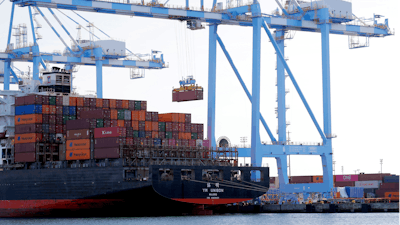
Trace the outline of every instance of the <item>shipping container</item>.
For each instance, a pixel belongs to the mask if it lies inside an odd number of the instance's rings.
[[[103,108],[103,99],[99,98],[97,98],[96,101],[96,107],[99,108]]]
[[[30,95],[23,97],[24,99],[24,105],[31,105],[35,104],[38,105],[42,105],[43,103],[43,97],[40,95]]]
[[[77,150],[86,149],[90,149],[90,139],[77,139],[75,140],[67,140],[66,143],[66,149],[69,150]]]
[[[157,132],[159,133],[158,137],[162,139],[165,139],[166,133],[162,131]]]
[[[125,123],[125,121],[123,120],[117,120],[117,126],[120,127],[124,127]]]
[[[69,106],[69,115],[72,116],[76,116],[76,106]]]
[[[32,152],[36,153],[37,148],[37,144],[34,142],[32,143],[27,143],[15,144],[14,147],[14,152],[17,153]]]
[[[127,127],[126,130],[126,137],[128,138],[132,138],[133,136],[133,131],[135,131],[131,128],[133,127]]]
[[[48,121],[49,124],[55,124],[56,122],[56,115],[49,115],[48,118],[49,118]]]
[[[126,140],[126,145],[133,145],[133,137],[127,137]]]
[[[25,105],[21,106],[16,106],[15,109],[15,115],[19,115],[36,114],[42,114],[42,105]]]
[[[152,121],[152,112],[145,112],[145,121]]]
[[[90,149],[78,149],[76,150],[67,150],[66,153],[66,160],[89,160],[90,158]]]
[[[151,114],[152,120],[154,122],[158,122],[159,121],[158,118],[158,112],[152,112],[152,116]]]
[[[80,129],[78,130],[69,130],[66,132],[67,136],[67,140],[84,139],[90,139],[90,130],[88,129]]]
[[[364,196],[364,188],[362,187],[345,187],[346,192],[349,198],[363,198]]]
[[[129,107],[129,100],[122,100],[122,109],[128,109]]]
[[[84,107],[85,106],[84,102],[84,98],[82,97],[77,97],[77,106],[76,104],[77,108],[79,106]]]
[[[107,138],[99,138],[95,139],[94,143],[94,147],[95,149],[102,148],[107,148],[118,147],[123,144],[125,144],[125,138],[119,137],[109,137]]]
[[[392,176],[385,176],[383,182],[386,183],[399,183],[399,176],[397,175],[398,176],[394,175],[390,175]]]
[[[204,139],[204,137],[203,133],[197,133],[197,138],[200,139]]]
[[[56,112],[55,114],[58,115],[63,115],[63,107],[65,106],[55,106]],[[66,107],[68,107],[67,105]]]
[[[358,181],[364,181],[379,180],[383,181],[383,178],[386,176],[390,176],[390,174],[386,174],[388,173],[384,174],[359,174],[358,177]]]
[[[399,201],[399,193],[398,191],[396,192],[385,192],[385,198],[390,199],[392,201]]]
[[[170,147],[176,146],[176,140],[174,139],[168,139],[168,146],[172,146]]]
[[[19,125],[15,126],[15,134],[35,133],[43,133],[42,124],[21,124],[23,125]]]
[[[77,106],[77,97],[69,97],[69,106]]]
[[[49,114],[51,115],[55,115],[56,113],[56,105],[49,105]]]
[[[208,140],[203,140],[203,146],[209,148],[211,148],[211,142]]]
[[[63,102],[62,105],[65,106],[69,106],[69,101],[70,103],[69,96],[62,96],[63,100],[61,101]]]
[[[344,187],[348,186],[353,187],[355,186],[355,181],[346,181],[342,182],[335,182],[335,187]]]
[[[42,141],[43,135],[42,133],[28,133],[24,134],[15,134],[15,142],[16,144],[23,143],[31,143],[38,142]]]
[[[197,133],[191,133],[191,139],[195,139],[194,140],[198,139],[198,137]]]
[[[203,147],[203,140],[201,139],[197,139],[196,142],[196,147]]]
[[[145,137],[146,139],[151,138],[152,138],[152,131],[145,131]]]
[[[68,116],[69,114],[69,107],[68,106],[64,106],[62,107],[63,115],[64,115]],[[56,110],[57,112],[57,109]]]
[[[173,139],[172,136],[172,132],[167,131],[166,133],[165,131],[165,138],[168,139]]]
[[[373,188],[379,188],[381,183],[383,182],[380,180],[378,181],[355,181],[355,187]]]
[[[56,96],[56,105],[61,106],[63,105],[63,96]]]
[[[191,121],[191,114],[184,114],[185,116],[185,122],[183,123],[189,123],[190,125]]]
[[[178,123],[178,131],[181,132],[185,132],[185,123]]]
[[[140,110],[145,111],[147,110],[147,102],[146,101],[142,101],[140,102],[141,108]]]
[[[26,152],[22,153],[15,153],[14,157],[14,161],[17,163],[28,162],[35,162],[36,160],[36,153],[32,152]]]
[[[67,120],[66,123],[66,129],[69,130],[89,129],[91,128],[90,121],[89,119],[80,119],[78,120]]]
[[[165,122],[158,122],[158,130],[162,132],[165,132],[166,130],[166,126],[165,128],[166,124]]]
[[[56,105],[56,96],[49,96],[49,105]]]
[[[358,181],[358,175],[336,175],[336,180],[337,182],[350,181]]]
[[[42,96],[42,105],[49,105],[49,96]]]
[[[102,119],[96,119],[96,128],[103,128],[104,126],[104,120]]]
[[[134,105],[135,101],[131,100],[128,100],[128,109],[132,111],[136,110],[135,109],[135,103]]]
[[[103,103],[103,108],[109,109],[110,107],[110,103],[109,99],[104,99],[101,101],[103,101],[102,105]]]
[[[25,100],[24,102],[25,96],[21,96],[23,97],[15,97],[15,106],[20,106],[25,105]],[[43,103],[38,103],[41,104]]]
[[[389,189],[393,190],[393,189],[398,191],[399,189],[399,183],[381,183],[380,185],[380,189],[384,190],[385,189]]]
[[[146,134],[145,135],[145,131],[138,131],[138,137],[141,138],[145,138]]]
[[[128,120],[130,121],[127,120],[124,120],[124,127],[128,127],[127,128],[132,126],[132,121]]]
[[[119,158],[120,156],[120,152],[119,148],[102,148],[98,149],[95,149],[94,152],[94,158],[97,159],[115,158]]]
[[[290,183],[312,183],[313,181],[313,176],[292,176],[290,179]]]
[[[99,110],[95,109],[97,110],[93,110],[85,111],[80,113],[80,117],[83,119],[101,119],[105,118],[105,114],[104,110]]]
[[[172,132],[172,139],[177,139],[175,140],[179,139],[179,132]]]
[[[323,176],[313,176],[313,183],[323,183]]]
[[[94,138],[99,138],[116,137],[126,137],[126,128],[122,127],[109,127],[107,128],[98,128],[94,129]]]
[[[42,105],[42,114],[50,114],[50,110],[49,105]]]
[[[159,122],[179,122],[179,114],[177,113],[167,113],[165,114],[158,114],[158,118]]]
[[[159,132],[157,131],[152,131],[151,139],[152,137],[153,139],[156,138],[161,138],[159,136]]]
[[[138,111],[141,110],[141,102],[139,101],[134,101],[134,110]]]
[[[121,109],[117,110],[117,119],[120,120],[124,120],[125,116],[125,110],[124,109]]]
[[[109,99],[109,108],[112,109],[116,109],[116,99]]]
[[[159,129],[158,131],[159,125],[158,127],[158,122],[151,122],[152,126],[152,130],[151,128],[152,131],[157,131],[158,133]]]
[[[132,114],[130,110],[124,110],[124,120],[127,120],[131,121],[132,120],[131,117],[132,119],[131,114]]]

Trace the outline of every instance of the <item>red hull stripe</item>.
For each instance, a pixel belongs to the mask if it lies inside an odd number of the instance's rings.
[[[72,209],[93,208],[97,208],[117,202],[123,201],[119,199],[74,199],[52,200],[0,200],[0,209]]]
[[[251,198],[233,198],[215,199],[193,198],[185,199],[173,198],[172,200],[184,202],[189,203],[200,204],[211,205],[228,204],[246,201],[251,200]]]

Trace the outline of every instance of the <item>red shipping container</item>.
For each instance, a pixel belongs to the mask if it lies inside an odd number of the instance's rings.
[[[152,113],[151,117],[152,121],[156,122],[160,121],[158,119],[158,112],[152,112],[151,115]]]
[[[104,120],[103,128],[104,127],[111,127],[111,120]]]
[[[132,121],[125,120],[124,123],[124,127],[131,127],[132,123],[131,124]]]
[[[56,96],[56,105],[58,106],[62,106],[63,104],[63,96]]]
[[[96,107],[101,108],[103,108],[103,99],[99,98],[97,98],[96,101]]]
[[[145,121],[145,131],[152,131],[152,122],[150,121]]]
[[[367,181],[376,180],[380,180],[382,181],[385,176],[390,176],[389,172],[384,174],[359,174],[358,177],[358,181]]]
[[[167,122],[165,123],[166,125],[166,132],[172,132],[172,122]]]
[[[172,132],[172,139],[179,139],[179,132]]]
[[[119,147],[120,145],[125,144],[125,138],[121,137],[109,137],[107,138],[101,138],[95,139],[94,143],[94,147],[95,149],[102,148],[106,148]]]
[[[178,123],[178,131],[181,132],[185,132],[185,123]]]
[[[189,141],[189,146],[192,147],[196,147],[196,140],[192,139],[190,140]]]
[[[42,96],[42,105],[49,105],[49,96]]]
[[[14,156],[14,160],[16,163],[23,162],[35,162],[36,160],[36,153],[34,152],[27,152],[23,153],[15,153]]]
[[[397,189],[398,192],[399,188],[399,183],[381,183],[380,190],[387,189],[392,189],[390,190]]]
[[[176,146],[176,140],[174,139],[168,139],[168,146]]]
[[[39,105],[43,103],[43,97],[40,95],[29,95],[24,97],[24,105],[28,105],[37,104]]]
[[[203,139],[204,137],[203,133],[197,133],[197,139]]]
[[[15,134],[33,133],[41,133],[43,132],[42,128],[42,124],[21,124],[23,125],[19,125],[15,126]]]
[[[94,158],[97,159],[116,159],[120,157],[120,153],[119,148],[99,148],[94,150]]]
[[[191,123],[191,114],[184,114],[185,116],[185,122],[183,123]]]
[[[42,123],[45,124],[49,124],[49,116],[51,115],[47,114],[43,114],[42,119]]]
[[[133,111],[134,109],[135,111],[135,106],[134,102],[136,102],[132,100],[128,100],[128,109]]]
[[[17,153],[32,152],[36,153],[36,149],[37,149],[36,143],[23,143],[19,144],[15,144],[14,147],[14,152]]]
[[[110,127],[118,127],[118,120],[111,120],[110,123]]]
[[[196,124],[191,124],[191,131],[189,132],[193,133],[197,133],[198,127],[198,125]]]
[[[173,122],[172,125],[172,131],[175,132],[179,132],[179,123],[177,123]]]
[[[157,131],[157,133],[159,129],[158,122],[151,122],[152,126],[152,131]]]
[[[48,123],[51,124],[55,124],[56,122],[56,115],[49,115],[49,119]]]
[[[145,101],[141,101],[141,110],[146,111],[147,109],[147,102]]]
[[[347,187],[345,186],[354,187],[355,185],[355,181],[347,181],[343,182],[335,182],[335,187]]]
[[[181,139],[177,139],[176,142],[176,146],[181,147],[182,147],[182,140]]]
[[[69,140],[80,139],[90,139],[90,130],[88,129],[81,129],[77,130],[69,130],[66,132],[68,141]]]
[[[152,112],[145,112],[145,121],[152,121]]]
[[[62,135],[63,131],[63,125],[62,124],[60,125],[55,125],[55,133],[61,133]]]
[[[127,137],[126,140],[126,145],[133,145],[133,137]]]
[[[15,97],[15,106],[21,106],[25,105],[24,101],[25,97],[26,96],[21,96],[23,97]],[[41,102],[40,104],[42,104]]]
[[[202,124],[197,124],[197,133],[203,133],[204,131],[204,125]]]
[[[110,103],[109,99],[102,99],[103,103],[102,102],[103,108],[110,108]]]
[[[85,106],[84,103],[84,98],[82,97],[77,97],[77,105],[75,106],[81,106],[81,107]]]
[[[208,140],[203,140],[203,146],[207,148],[211,148],[211,142]]]
[[[160,132],[159,133],[159,138],[164,139],[166,137],[166,133],[162,131]]]
[[[68,120],[66,123],[66,130],[71,130],[86,129],[90,129],[91,125],[90,124],[90,120],[88,119],[78,119],[76,120]]]
[[[63,115],[56,115],[56,124],[61,125],[63,125]]]
[[[155,138],[159,138],[159,132],[157,131],[152,131],[152,136],[150,136],[154,139]]]
[[[126,128],[120,127],[111,127],[109,128],[95,128],[94,131],[94,138],[98,138],[115,137],[126,137]]]
[[[146,125],[145,121],[138,121],[138,125],[139,131],[145,131],[146,129]]]
[[[336,180],[337,182],[350,181],[358,181],[358,175],[336,175]]]
[[[80,117],[84,119],[104,119],[105,117],[104,112],[103,110],[99,110],[95,109],[93,110],[82,112],[81,111]]]
[[[145,137],[146,139],[151,138],[152,138],[152,131],[145,131]]]
[[[139,121],[132,121],[131,123],[133,130],[139,130]]]

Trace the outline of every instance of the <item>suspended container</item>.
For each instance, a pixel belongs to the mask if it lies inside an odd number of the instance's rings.
[[[195,84],[195,79],[193,79],[193,76],[188,76],[188,78],[180,81],[180,87],[172,90],[172,101],[175,102],[189,101],[198,100],[203,100],[203,89],[202,87]]]

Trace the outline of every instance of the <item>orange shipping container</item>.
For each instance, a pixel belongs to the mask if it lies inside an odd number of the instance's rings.
[[[142,110],[143,111],[138,111],[138,120],[141,121],[145,121],[146,113],[146,111]]]
[[[116,99],[111,99],[109,100],[110,106],[111,109],[116,109]]]
[[[167,113],[165,114],[158,114],[159,122],[177,122],[179,121],[179,117],[178,113]]]
[[[84,98],[82,97],[77,97],[77,102],[76,106],[82,106],[83,108],[84,104]]]
[[[77,106],[77,97],[69,97],[69,106]]]
[[[399,201],[399,192],[385,192],[385,198],[387,198],[393,201]]]
[[[118,110],[114,109],[109,110],[111,111],[111,119],[113,120],[117,120],[118,118]]]
[[[182,132],[179,132],[178,134],[178,138],[181,139],[186,139],[185,136],[186,138],[186,133]]]
[[[145,131],[152,131],[152,122],[150,121],[145,121]]]
[[[313,183],[323,183],[323,176],[313,176]]]
[[[16,134],[15,137],[15,142],[16,144],[25,143],[33,143],[37,142],[42,141],[43,135],[42,133],[29,133],[27,134]]]
[[[139,130],[138,121],[132,121],[132,129],[135,130]]]
[[[152,134],[152,138],[159,138],[159,132],[157,131],[153,131]]]
[[[103,99],[99,98],[97,98],[96,101],[96,107],[98,108],[102,108],[103,106]]]
[[[15,116],[15,125],[28,124],[38,123],[42,123],[42,114],[26,114],[28,115],[23,115]]]
[[[124,127],[125,123],[125,120],[118,120],[117,122],[117,126],[120,127]]]
[[[127,109],[129,108],[129,101],[127,100],[122,100],[122,108]]]
[[[75,150],[90,149],[90,139],[79,139],[75,140],[67,140],[67,150]]]
[[[49,105],[49,114],[53,115],[56,114],[56,106],[54,105]]]
[[[90,159],[90,150],[88,149],[84,149],[86,150],[67,150],[66,153],[66,160],[85,160]]]
[[[139,119],[139,111],[131,111],[131,120],[134,121],[138,121]]]
[[[190,140],[191,138],[191,133],[189,132],[187,133],[185,133],[185,138],[184,139]]]
[[[49,105],[42,105],[42,114],[49,114],[50,112],[50,110]]]
[[[152,131],[157,131],[157,133],[159,129],[158,125],[158,122],[152,122]]]

